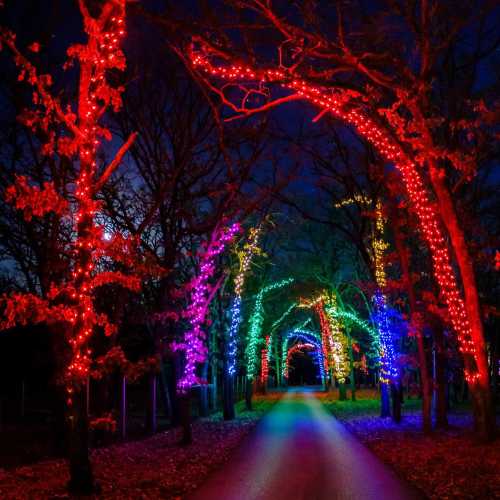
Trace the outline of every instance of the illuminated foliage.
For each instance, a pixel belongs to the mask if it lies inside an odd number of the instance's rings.
[[[52,91],[52,76],[38,73],[36,68],[17,48],[15,35],[3,29],[0,34],[0,42],[12,52],[19,71],[19,81],[24,81],[32,87],[33,109],[25,112],[22,118],[25,125],[46,138],[41,154],[47,157],[72,161],[75,165],[75,178],[62,189],[56,189],[56,179],[37,188],[32,179],[20,175],[6,190],[6,200],[22,212],[27,221],[50,213],[58,216],[68,228],[72,228],[72,237],[63,250],[68,258],[68,273],[59,282],[51,284],[49,292],[43,297],[27,294],[18,294],[3,297],[6,318],[0,324],[0,328],[9,328],[17,324],[37,323],[60,324],[71,352],[64,378],[66,382],[68,404],[72,404],[74,390],[85,382],[89,374],[96,372],[99,367],[93,364],[90,343],[93,334],[99,326],[109,337],[116,332],[116,325],[111,323],[106,315],[95,311],[94,300],[96,290],[104,285],[115,284],[137,292],[145,276],[161,275],[162,271],[140,253],[139,239],[117,234],[105,239],[103,228],[98,225],[96,218],[101,208],[97,196],[118,166],[137,135],[133,132],[101,174],[98,169],[97,154],[103,139],[111,140],[111,132],[102,123],[107,112],[120,110],[123,88],[115,83],[120,71],[125,70],[125,58],[120,46],[125,33],[125,1],[119,0],[102,2],[99,17],[93,18],[83,1],[79,3],[86,38],[84,43],[73,45],[68,49],[69,65],[77,63],[79,67],[78,101],[74,111],[70,105],[63,105]],[[106,263],[118,263],[123,267],[122,271],[110,270]],[[129,363],[120,356],[114,357],[124,365]],[[54,133],[57,129],[64,130],[59,136]]]

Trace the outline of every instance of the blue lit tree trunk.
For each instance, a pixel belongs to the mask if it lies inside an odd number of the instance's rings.
[[[391,407],[390,394],[390,387],[388,383],[381,381],[380,385],[381,397],[381,417],[391,417],[390,405]]]

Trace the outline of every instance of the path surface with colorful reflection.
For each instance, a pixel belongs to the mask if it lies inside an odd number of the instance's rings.
[[[312,388],[290,389],[284,396],[262,420],[243,445],[223,468],[212,475],[204,485],[190,499],[195,500],[323,500],[346,499],[356,500],[371,499],[375,500],[418,499],[420,495],[396,477],[394,472],[377,459],[373,454],[353,437],[316,399]]]

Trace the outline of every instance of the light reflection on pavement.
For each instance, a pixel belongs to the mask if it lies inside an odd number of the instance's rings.
[[[380,500],[418,499],[423,497],[399,479],[392,470],[381,462],[340,424],[321,404],[315,397],[311,389],[290,389],[284,396],[261,421],[256,428],[224,466],[209,477],[203,486],[189,498],[196,500],[328,500],[338,499],[361,500],[367,499]]]

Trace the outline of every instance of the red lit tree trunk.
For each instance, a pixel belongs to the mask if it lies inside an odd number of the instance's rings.
[[[493,439],[495,426],[491,392],[489,381],[489,370],[476,281],[471,257],[468,250],[463,231],[460,225],[450,193],[441,171],[437,167],[434,162],[430,164],[430,175],[433,187],[437,197],[441,217],[448,231],[462,279],[465,306],[470,323],[475,350],[475,362],[479,376],[470,386],[474,411],[474,427],[479,438],[484,442]],[[474,359],[470,356],[465,356],[464,362],[466,366],[474,366]]]

